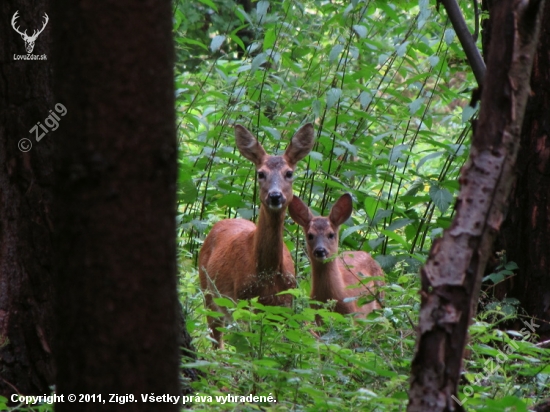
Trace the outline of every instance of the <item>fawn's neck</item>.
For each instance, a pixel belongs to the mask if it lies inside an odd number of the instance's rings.
[[[263,204],[260,207],[260,212],[254,239],[254,250],[257,266],[258,274],[278,272],[282,272],[283,268],[283,238],[284,220],[286,212],[286,207],[275,211],[266,210]]]
[[[318,300],[333,299],[338,299],[343,297],[342,295],[345,288],[338,264],[338,257],[329,261],[321,262],[314,259],[310,259],[311,263],[312,277],[312,292]]]

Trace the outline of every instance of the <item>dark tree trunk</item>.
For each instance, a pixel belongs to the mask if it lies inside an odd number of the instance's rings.
[[[540,23],[542,1],[518,2],[514,0],[503,0],[496,3],[493,9],[492,39],[487,64],[487,72],[482,91],[479,121],[475,128],[469,160],[462,169],[460,180],[461,187],[456,206],[456,213],[451,226],[433,245],[428,259],[421,272],[421,307],[416,350],[412,364],[408,411],[464,411],[457,391],[469,322],[475,313],[483,272],[492,249],[493,242],[503,220],[508,198],[514,178],[516,156],[519,148],[519,136],[529,90],[529,81]]]
[[[24,42],[9,23],[17,10],[16,26],[20,31],[30,33],[42,27],[47,4],[28,1],[9,1],[0,2],[0,54],[2,63],[0,67],[0,290],[0,395],[9,398],[11,394],[42,394],[50,392],[49,386],[53,383],[54,368],[51,350],[53,309],[52,288],[52,226],[50,213],[52,182],[51,152],[53,145],[53,131],[37,143],[33,134],[28,132],[39,122],[43,123],[55,103],[51,93],[50,54],[50,30],[49,26],[38,36],[32,54],[37,55],[46,54],[48,60],[15,60],[14,55],[27,55]]]
[[[106,401],[101,411],[129,410],[127,405],[108,402],[107,394],[134,395],[133,411],[177,411],[181,406],[170,403],[142,403],[141,394],[179,395],[178,375],[179,365],[176,282],[175,221],[176,143],[174,117],[173,59],[171,1],[122,2],[57,2],[51,16],[55,21],[53,37],[54,52],[55,87],[59,101],[66,106],[67,112],[55,141],[55,164],[56,180],[54,210],[56,230],[56,313],[59,326],[54,350],[58,369],[56,384],[58,394],[101,394]],[[98,405],[92,402],[73,404],[65,401],[56,405],[56,411],[98,411]]]
[[[518,275],[498,285],[496,289],[496,295],[500,300],[504,297],[516,297],[529,315],[534,317],[534,323],[540,325],[536,330],[544,340],[550,338],[550,51],[550,7],[546,6],[543,16],[540,39],[535,57],[531,79],[532,93],[527,105],[521,136],[521,146],[517,160],[518,179],[512,192],[509,210],[499,241],[499,248],[506,251],[507,260],[516,262],[519,266]]]

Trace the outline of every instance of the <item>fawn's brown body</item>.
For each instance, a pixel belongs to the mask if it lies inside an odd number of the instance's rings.
[[[381,281],[371,281],[356,288],[349,288],[349,286],[356,285],[366,277],[383,276],[382,270],[376,261],[367,253],[362,251],[346,252],[338,257],[338,232],[341,224],[345,222],[352,214],[352,200],[350,194],[344,194],[332,207],[329,217],[314,217],[309,209],[296,195],[289,206],[289,212],[294,221],[303,227],[306,238],[307,249],[311,265],[312,286],[311,291],[311,298],[317,301],[324,302],[331,300],[336,300],[335,311],[342,314],[358,313],[364,316],[380,306],[377,299],[359,308],[356,300],[352,299],[345,301],[346,299],[368,294],[373,295]]]
[[[260,194],[260,211],[257,225],[245,219],[227,219],[216,223],[206,238],[199,254],[199,272],[201,287],[206,292],[206,304],[209,309],[226,313],[214,303],[213,297],[222,296],[235,300],[259,297],[259,302],[268,305],[290,306],[293,298],[289,295],[275,296],[279,292],[296,287],[294,264],[289,251],[283,241],[283,229],[286,210],[293,197],[292,189],[293,173],[297,162],[306,156],[312,148],[314,137],[312,124],[305,124],[293,137],[283,156],[268,156],[262,146],[247,129],[239,125],[235,126],[236,144],[241,154],[256,165]],[[216,329],[226,322],[222,319],[209,317],[208,322],[218,346],[223,347],[222,333]]]

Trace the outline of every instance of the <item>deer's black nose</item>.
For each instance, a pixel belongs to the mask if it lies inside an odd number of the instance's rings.
[[[273,193],[269,193],[269,201],[272,206],[278,206],[282,204],[284,199],[282,193],[280,192],[271,192]]]
[[[326,258],[328,254],[325,248],[319,247],[313,251],[314,256],[318,258]]]

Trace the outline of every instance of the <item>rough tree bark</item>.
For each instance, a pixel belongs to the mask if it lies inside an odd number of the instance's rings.
[[[469,323],[475,312],[483,272],[496,234],[503,220],[506,204],[513,180],[515,162],[519,145],[519,137],[527,98],[530,91],[529,80],[540,24],[540,12],[543,1],[502,0],[495,4],[486,79],[483,87],[479,120],[473,136],[470,158],[462,170],[460,181],[461,187],[456,206],[456,215],[450,228],[433,245],[428,259],[421,272],[421,307],[416,350],[412,364],[408,411],[462,411],[462,406],[454,400],[458,398],[457,391]]]
[[[51,92],[51,77],[49,60],[15,60],[14,55],[27,55],[22,37],[9,25],[13,15],[18,11],[16,25],[21,31],[29,33],[42,27],[47,4],[36,5],[30,1],[10,1],[0,2],[0,14],[3,20],[0,26],[0,54],[2,62],[0,66],[0,288],[0,395],[7,397],[16,393],[37,395],[50,392],[54,370],[51,352],[53,306],[51,281],[52,277],[52,227],[50,213],[52,183],[51,150],[53,142],[51,132],[38,143],[29,131],[39,122],[43,122],[55,104]],[[35,42],[33,54],[51,57],[49,51],[50,27],[46,26]]]
[[[55,143],[55,166],[56,182],[53,211],[56,228],[56,314],[59,325],[54,350],[58,370],[56,382],[58,395],[101,394],[105,401],[108,394],[133,395],[132,411],[177,411],[181,407],[172,403],[142,403],[142,394],[179,396],[178,372],[179,366],[176,280],[175,225],[176,141],[175,135],[171,1],[137,1],[122,0],[115,2],[86,2],[58,1],[52,10],[55,83],[56,96],[68,108]],[[100,406],[102,411],[129,410],[127,405],[106,402]],[[99,406],[95,402],[78,403],[78,411],[97,411]],[[58,412],[77,410],[67,401],[55,405]]]
[[[540,39],[533,65],[531,80],[532,93],[527,104],[521,137],[517,163],[518,171],[518,179],[512,191],[508,214],[498,240],[498,250],[505,250],[507,260],[516,262],[519,266],[518,275],[496,286],[496,297],[500,299],[507,297],[516,297],[528,314],[535,318],[534,322],[540,326],[536,330],[543,340],[550,339],[550,186],[550,7],[546,7],[542,18]]]

